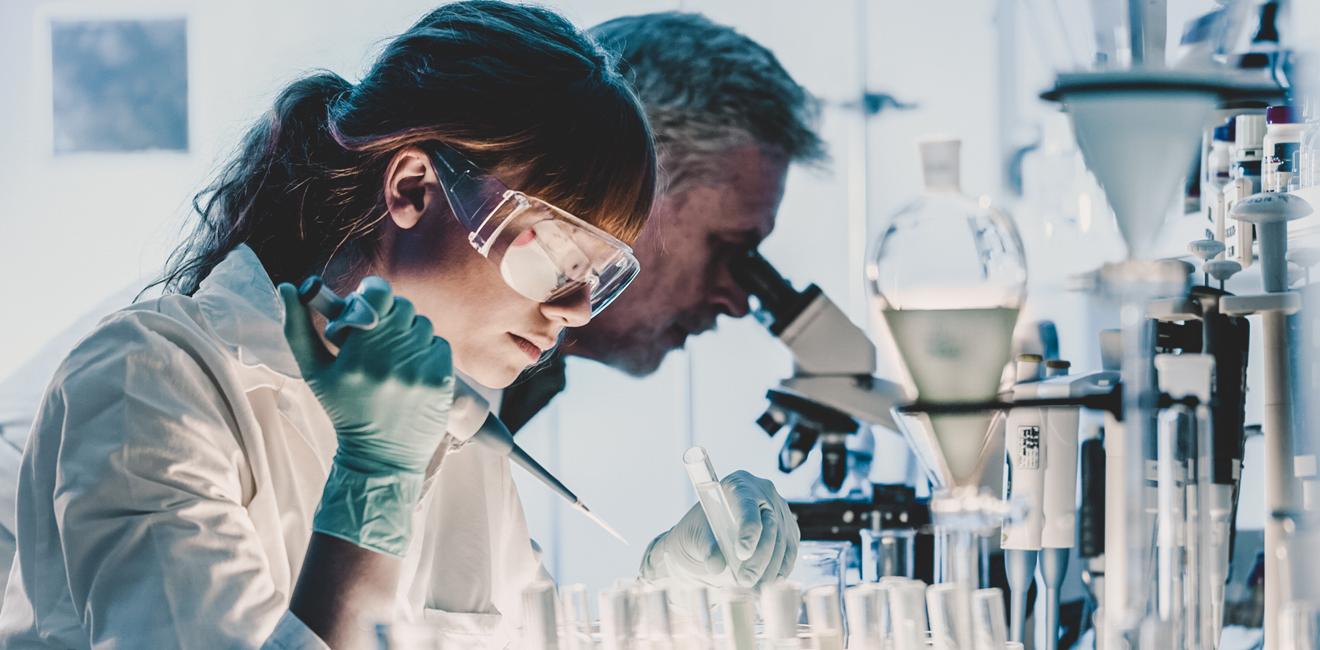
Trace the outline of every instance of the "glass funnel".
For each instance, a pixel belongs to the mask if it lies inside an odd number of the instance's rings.
[[[868,291],[876,314],[882,316],[903,360],[920,402],[965,402],[991,399],[996,396],[1004,367],[1010,359],[1013,330],[1026,293],[1027,276],[1022,243],[1011,219],[985,201],[963,196],[958,187],[960,141],[952,139],[924,141],[920,146],[925,190],[922,196],[896,214],[871,251],[866,269]],[[902,425],[917,454],[927,466],[937,487],[948,488],[975,485],[986,460],[992,412],[975,414],[904,417]]]

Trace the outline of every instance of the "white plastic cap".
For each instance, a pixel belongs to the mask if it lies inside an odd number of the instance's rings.
[[[1245,114],[1236,116],[1235,123],[1235,146],[1239,149],[1249,148],[1258,149],[1262,147],[1266,129],[1266,122],[1264,114]]]
[[[954,137],[942,136],[922,139],[918,144],[924,186],[928,190],[958,190],[960,186],[960,159],[961,139]]]

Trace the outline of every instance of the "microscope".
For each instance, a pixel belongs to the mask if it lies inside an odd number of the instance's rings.
[[[897,429],[890,409],[908,400],[903,385],[877,377],[876,348],[864,330],[853,323],[839,307],[814,284],[799,292],[758,252],[753,250],[736,260],[731,269],[736,282],[756,300],[755,317],[788,348],[794,360],[793,373],[767,392],[768,407],[756,422],[771,437],[788,430],[778,460],[779,469],[787,474],[802,466],[813,449],[820,447],[821,471],[818,486],[826,496],[809,502],[790,503],[805,539],[859,542],[862,531],[877,532],[882,529],[915,529],[929,522],[929,511],[909,485],[870,484],[870,426]]]

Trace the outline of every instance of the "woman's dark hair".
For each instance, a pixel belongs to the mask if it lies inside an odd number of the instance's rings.
[[[274,282],[296,282],[309,273],[323,272],[332,257],[347,262],[346,270],[362,270],[377,260],[380,222],[386,212],[382,191],[387,165],[400,148],[444,141],[484,168],[520,180],[518,188],[561,207],[629,242],[635,239],[645,221],[655,194],[656,164],[651,132],[637,99],[615,69],[615,61],[562,17],[543,8],[480,0],[442,5],[389,43],[361,82],[355,86],[334,73],[320,72],[294,82],[280,93],[272,110],[247,132],[236,155],[192,202],[201,221],[171,257],[160,283],[168,290],[192,295],[206,275],[234,248],[245,243],[255,251]]]

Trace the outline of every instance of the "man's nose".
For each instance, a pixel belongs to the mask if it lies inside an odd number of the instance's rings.
[[[732,273],[727,269],[721,269],[718,280],[712,290],[712,301],[719,309],[721,313],[736,318],[742,318],[750,312],[749,295],[733,278]]]

